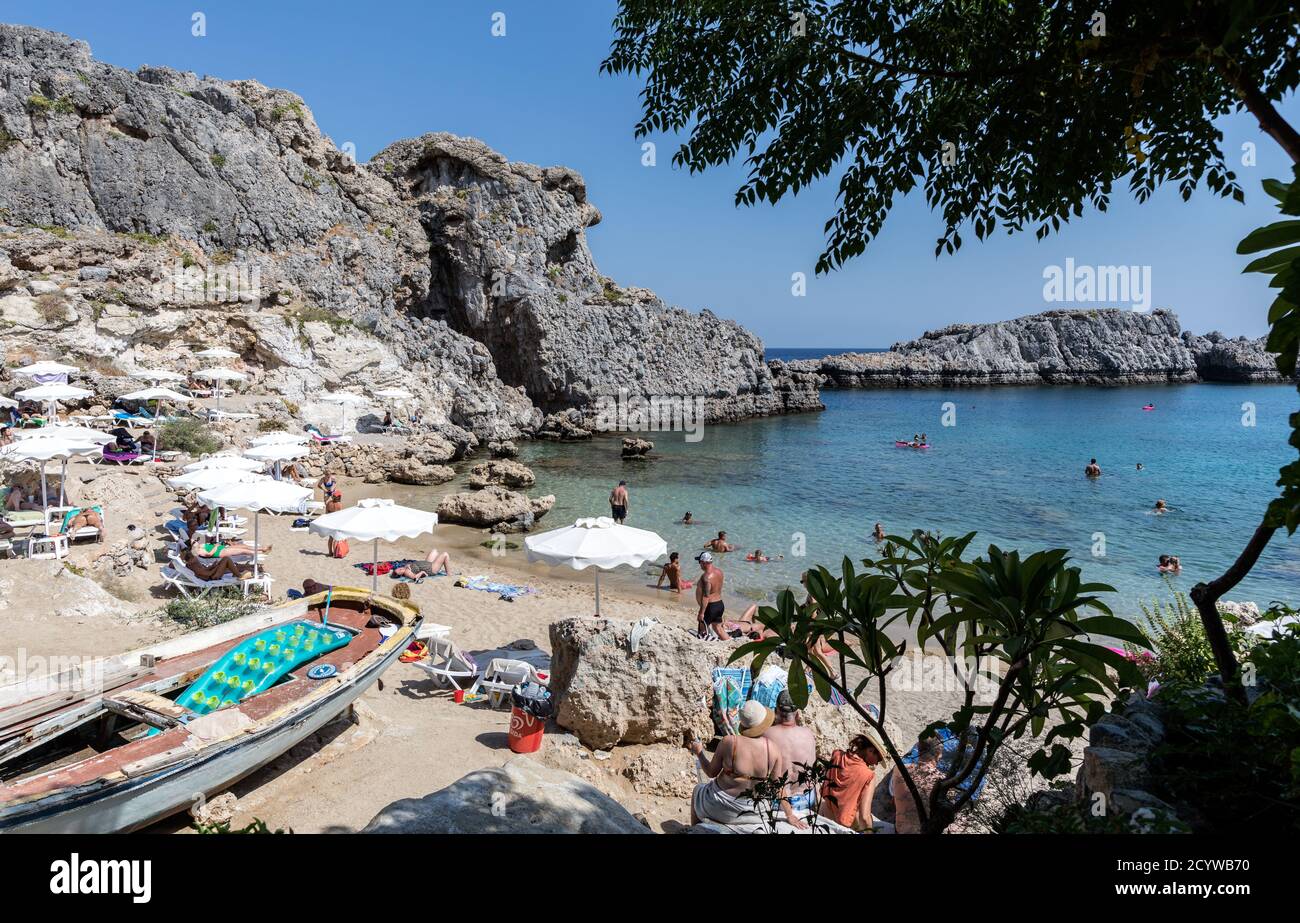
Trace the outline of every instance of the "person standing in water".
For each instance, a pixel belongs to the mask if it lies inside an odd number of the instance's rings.
[[[1101,469],[1095,458],[1092,458],[1085,469],[1085,475],[1090,478],[1100,477],[1102,473]]]
[[[883,528],[882,523],[876,521],[873,532],[873,539],[876,543],[880,543],[884,541],[886,536],[885,530]]]
[[[626,480],[621,480],[618,485],[610,494],[609,501],[611,508],[611,516],[616,523],[622,523],[626,520],[629,501],[629,496]]]

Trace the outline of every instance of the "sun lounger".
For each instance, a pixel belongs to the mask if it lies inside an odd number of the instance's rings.
[[[45,535],[50,536],[56,535],[62,532],[64,522],[72,517],[69,515],[79,512],[81,508],[69,506],[47,508],[45,515]],[[87,538],[99,539],[102,533],[98,527],[90,526],[83,526],[74,533],[68,533],[69,542]],[[98,512],[102,521],[106,522],[106,517],[101,506],[95,503],[91,508]]]
[[[161,568],[161,575],[165,586],[173,587],[185,598],[202,597],[212,590],[240,586],[241,581],[233,575],[228,575],[219,580],[207,581],[201,579],[183,565],[178,568],[174,564]]]
[[[209,409],[207,412],[209,420],[219,420],[223,419],[232,420],[251,420],[257,418],[257,414],[248,412],[240,412]]]
[[[428,642],[429,653],[425,660],[413,662],[412,665],[427,673],[438,686],[445,688],[465,688],[473,683],[479,672],[473,658],[459,650],[449,636],[450,631],[429,637]]]
[[[469,691],[473,693],[487,692],[493,708],[499,707],[505,702],[510,702],[510,693],[514,686],[527,682],[534,682],[540,685],[548,685],[547,679],[539,675],[536,669],[530,664],[520,660],[493,658]]]
[[[152,455],[138,452],[117,452],[105,448],[99,456],[90,456],[91,462],[112,462],[119,465],[142,464],[152,463],[154,459]]]

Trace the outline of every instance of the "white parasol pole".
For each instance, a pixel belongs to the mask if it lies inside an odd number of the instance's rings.
[[[259,577],[258,558],[260,546],[260,510],[255,512],[255,534],[253,564],[253,574],[255,580]],[[219,540],[219,526],[218,528],[218,542]]]
[[[595,586],[596,614],[598,617],[600,614],[600,583],[599,581],[600,569],[596,567],[595,580]]]
[[[376,538],[373,543],[372,570],[372,593],[377,593],[377,581],[378,543],[378,538]]]

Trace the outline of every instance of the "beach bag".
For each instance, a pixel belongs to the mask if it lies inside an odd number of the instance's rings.
[[[349,552],[349,545],[346,539],[334,540],[331,552],[332,556],[336,558],[345,558]]]
[[[379,575],[388,575],[393,569],[393,562],[389,561],[381,561],[377,565],[371,562],[366,562],[359,565],[365,574],[370,576]],[[345,547],[344,555],[346,553],[346,542]]]
[[[754,683],[751,697],[769,709],[775,709],[778,696],[788,687],[788,672],[776,664],[765,664]]]

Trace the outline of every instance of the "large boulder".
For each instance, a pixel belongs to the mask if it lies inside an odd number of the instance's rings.
[[[612,834],[647,834],[648,829],[623,807],[589,783],[572,774],[521,756],[513,758],[502,767],[474,771],[446,788],[418,799],[403,799],[385,807],[361,832],[365,833],[478,834],[554,834],[577,833]]]
[[[405,457],[391,462],[386,469],[388,481],[403,484],[425,486],[441,484],[451,480],[455,477],[455,471],[447,465],[425,464],[415,457]]]
[[[477,489],[489,486],[501,486],[514,489],[533,487],[537,481],[533,471],[521,463],[506,459],[494,459],[472,465],[466,481],[470,487]]]
[[[529,526],[551,509],[555,501],[553,494],[532,500],[523,494],[498,486],[489,486],[475,491],[450,494],[441,499],[437,512],[441,522],[481,528],[492,528],[525,520]]]
[[[703,740],[714,735],[708,708],[712,669],[725,664],[733,645],[701,641],[686,629],[662,624],[654,626],[640,641],[636,652],[631,651],[629,635],[635,623],[604,618],[572,618],[550,624],[551,686],[557,700],[556,721],[592,749],[606,749],[619,744],[681,743],[683,730],[692,729]]]

